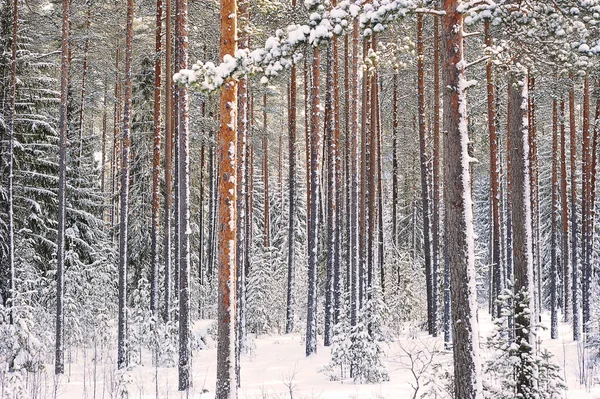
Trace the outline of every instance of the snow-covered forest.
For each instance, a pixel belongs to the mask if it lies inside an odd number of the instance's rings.
[[[28,0],[0,0],[0,399],[200,398],[325,399],[547,399],[600,397],[600,218],[596,218],[600,136],[600,0]]]

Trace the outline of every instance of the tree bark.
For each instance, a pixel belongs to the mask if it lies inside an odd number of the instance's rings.
[[[267,106],[267,93],[265,92],[263,96],[263,162],[263,173],[264,195],[264,217],[263,244],[265,248],[270,246],[270,212],[269,189],[269,177],[268,154],[268,129]]]
[[[150,308],[153,314],[157,315],[159,308],[159,221],[160,196],[159,194],[160,188],[160,159],[162,124],[161,106],[162,88],[162,21],[163,5],[162,0],[156,0],[155,50],[154,81],[154,100],[153,121],[154,125],[153,146],[153,164],[152,187],[152,210],[151,233],[152,258]]]
[[[552,203],[551,226],[551,248],[550,293],[551,317],[551,339],[558,339],[558,297],[557,293],[558,289],[557,279],[558,281],[557,268],[558,261],[557,256],[558,218],[559,214],[558,207],[558,100],[554,96],[553,105],[552,150],[552,176],[551,180],[552,188],[551,193]]]
[[[573,340],[579,341],[581,337],[581,310],[580,287],[580,275],[577,250],[578,246],[577,238],[578,226],[576,207],[577,205],[577,193],[576,176],[577,172],[576,163],[577,150],[576,139],[575,108],[574,74],[572,72],[570,76],[572,84],[569,94],[569,113],[570,143],[571,151],[570,158],[571,174],[570,178],[571,182],[571,250],[572,287],[573,323]]]
[[[310,134],[311,135],[310,146],[310,190],[311,194],[309,199],[310,213],[310,221],[308,235],[308,289],[307,312],[306,343],[306,356],[309,356],[317,351],[317,279],[318,257],[319,211],[319,185],[320,165],[319,161],[320,133],[319,129],[320,117],[320,52],[318,47],[313,47],[312,72]]]
[[[455,389],[455,398],[472,399],[481,398],[483,394],[478,355],[479,347],[479,329],[476,313],[477,308],[475,274],[473,217],[471,193],[471,179],[469,167],[467,117],[465,66],[463,47],[463,16],[458,10],[461,0],[444,0],[442,9],[447,13],[442,21],[442,38],[444,45],[443,81],[444,93],[445,166],[446,180],[453,183],[447,185],[445,202],[447,218],[448,249],[452,310],[452,325]]]
[[[220,96],[220,128],[218,140],[219,173],[221,177],[218,182],[219,202],[219,226],[218,230],[219,254],[218,258],[219,266],[218,323],[217,373],[216,399],[222,399],[237,398],[237,377],[235,371],[235,351],[236,295],[235,287],[236,275],[236,249],[235,245],[237,204],[236,200],[237,192],[236,188],[237,138],[237,101],[238,89],[236,80],[229,78],[221,89]],[[220,55],[221,61],[227,55],[234,56],[237,49],[237,9],[236,0],[221,0],[221,26]]]
[[[509,73],[510,107],[510,133],[511,137],[512,187],[511,206],[513,214],[513,235],[514,239],[513,252],[514,261],[515,329],[516,343],[519,347],[521,365],[517,367],[517,393],[523,397],[527,397],[532,387],[533,382],[531,371],[524,365],[531,361],[529,356],[534,352],[535,341],[532,329],[533,314],[528,310],[534,301],[534,288],[531,211],[529,154],[527,148],[529,144],[528,107],[523,108],[523,104],[527,104],[528,94],[528,82],[526,72],[517,72],[513,71]]]
[[[131,141],[130,137],[133,108],[132,107],[132,85],[133,39],[134,0],[127,0],[127,19],[125,53],[124,107],[123,114],[122,147],[120,210],[119,245],[119,281],[118,336],[118,353],[117,362],[119,370],[128,366],[127,345],[127,258],[129,187],[129,165]]]
[[[581,162],[582,166],[582,239],[581,243],[582,251],[582,302],[583,318],[582,322],[584,333],[590,333],[590,298],[591,294],[590,289],[591,285],[592,271],[591,257],[592,225],[590,224],[592,199],[590,197],[591,191],[592,137],[590,126],[590,101],[589,78],[586,73],[584,80],[583,117],[583,126],[582,158]]]
[[[560,105],[560,134],[561,140],[560,145],[561,181],[560,185],[561,197],[561,215],[562,233],[561,254],[562,260],[564,296],[563,302],[564,312],[564,321],[567,322],[571,321],[572,309],[572,292],[571,288],[572,276],[569,248],[569,218],[567,185],[566,152],[566,144],[567,136],[565,130],[565,102],[561,98]]]
[[[166,323],[170,319],[171,297],[171,273],[172,261],[171,257],[172,205],[172,200],[173,142],[173,101],[172,62],[173,58],[172,51],[172,30],[171,26],[172,12],[171,0],[166,0],[165,33],[165,159],[164,168],[165,190],[164,231],[164,302],[163,319]]]
[[[429,334],[434,335],[437,327],[434,323],[434,313],[437,307],[434,302],[433,293],[433,284],[431,258],[431,234],[429,186],[429,175],[426,144],[427,140],[426,133],[425,106],[425,78],[424,55],[423,28],[423,14],[417,14],[417,83],[418,121],[419,136],[421,183],[421,198],[423,229],[423,240],[426,282],[427,298],[428,322],[428,330]]]
[[[433,25],[434,23],[433,80],[433,170],[433,185],[432,189],[433,193],[432,216],[432,259],[431,263],[432,271],[432,299],[434,308],[433,319],[432,321],[434,326],[433,335],[437,337],[439,329],[439,285],[440,257],[439,250],[440,246],[439,241],[440,219],[439,215],[440,195],[440,91],[440,51],[439,18],[434,16]]]
[[[295,278],[295,242],[296,194],[295,190],[296,182],[296,118],[297,90],[296,73],[297,75],[296,66],[294,65],[291,70],[290,83],[290,96],[288,130],[289,169],[288,190],[289,211],[288,228],[288,268],[286,308],[286,334],[292,333],[294,328],[294,300]],[[295,2],[294,0],[291,7],[295,7]]]

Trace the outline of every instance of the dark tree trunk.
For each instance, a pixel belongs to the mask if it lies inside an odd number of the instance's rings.
[[[310,135],[311,135],[310,145],[310,191],[312,194],[309,199],[310,213],[310,220],[308,236],[308,290],[307,313],[306,342],[306,357],[317,352],[317,279],[318,257],[319,209],[319,183],[320,167],[318,153],[320,145],[320,133],[319,129],[320,117],[320,54],[318,46],[313,48],[312,71]]]
[[[561,245],[561,254],[562,260],[564,296],[563,302],[564,314],[564,321],[567,322],[571,321],[572,309],[572,293],[571,289],[572,275],[569,248],[569,225],[567,180],[566,143],[567,137],[565,129],[565,102],[561,98],[560,105],[560,136],[561,140],[560,144],[561,168],[561,180],[560,184],[561,200],[561,222],[562,226],[561,235],[562,240]]]
[[[160,158],[162,125],[161,105],[162,75],[162,64],[161,60],[162,48],[162,17],[163,5],[162,0],[157,0],[156,7],[155,46],[154,87],[154,109],[153,120],[154,126],[152,194],[152,211],[151,238],[152,254],[151,281],[150,308],[153,314],[156,316],[159,308],[159,220],[160,197],[159,193],[160,189]]]
[[[552,150],[552,175],[551,182],[552,186],[551,193],[552,203],[551,226],[551,248],[550,291],[551,325],[551,339],[558,339],[558,300],[557,267],[558,261],[557,257],[558,233],[558,219],[559,215],[558,206],[558,118],[558,100],[554,96],[553,103]]]
[[[163,321],[168,321],[170,317],[171,303],[171,269],[172,265],[171,252],[172,195],[173,148],[173,101],[172,62],[173,58],[172,51],[172,30],[171,26],[172,12],[171,0],[166,0],[165,35],[165,161],[164,165],[165,193],[164,232],[164,298]]]
[[[129,189],[129,168],[131,139],[130,138],[132,115],[133,111],[132,104],[132,85],[133,39],[134,0],[127,0],[127,20],[125,54],[125,85],[124,100],[122,142],[121,186],[120,201],[119,254],[119,274],[118,335],[118,352],[117,363],[120,370],[128,365],[127,346],[127,259]]]
[[[439,215],[440,193],[440,91],[440,55],[439,18],[434,16],[433,24],[434,22],[433,83],[433,176],[432,223],[432,258],[431,262],[432,274],[432,286],[433,318],[432,323],[434,327],[433,335],[437,336],[439,329],[439,289],[440,285],[439,276],[440,266],[439,241],[440,219]]]
[[[582,322],[584,333],[590,333],[590,307],[592,268],[591,260],[592,256],[590,244],[592,240],[591,209],[592,202],[590,197],[591,191],[591,178],[592,150],[591,146],[592,136],[590,128],[590,102],[589,79],[587,74],[584,79],[583,119],[582,165],[582,229],[581,234],[582,240],[581,244],[582,250],[582,302],[583,318]]]
[[[423,32],[423,14],[417,14],[417,80],[418,124],[419,136],[421,183],[421,198],[423,229],[423,238],[425,269],[427,297],[428,329],[429,334],[434,335],[437,327],[434,323],[434,314],[437,308],[433,296],[433,283],[431,261],[431,234],[429,186],[429,173],[426,144],[428,139],[426,136],[425,103],[425,78],[424,55]]]
[[[291,71],[290,84],[290,96],[288,130],[289,162],[288,195],[289,207],[288,232],[288,264],[286,322],[286,334],[292,333],[294,328],[294,300],[295,278],[295,244],[296,194],[295,190],[296,182],[296,117],[296,96],[297,98],[296,66],[293,66]],[[295,0],[291,6],[295,7]]]
[[[570,145],[571,151],[570,158],[571,174],[570,178],[571,182],[571,252],[572,286],[573,325],[573,339],[578,342],[581,337],[581,310],[580,287],[580,274],[578,262],[578,255],[577,251],[578,245],[577,239],[578,225],[576,208],[577,204],[577,192],[576,177],[577,173],[576,164],[577,147],[576,138],[575,111],[575,107],[574,74],[571,74],[572,85],[569,94],[569,115],[570,137]]]
[[[264,217],[263,244],[265,248],[270,246],[270,212],[269,189],[269,174],[268,151],[268,129],[267,106],[267,93],[265,92],[263,96],[263,147],[263,173],[264,195]]]

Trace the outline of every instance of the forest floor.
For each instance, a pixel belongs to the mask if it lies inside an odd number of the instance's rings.
[[[301,334],[261,336],[252,341],[252,350],[241,358],[241,387],[239,397],[245,399],[393,399],[412,398],[417,385],[416,376],[420,385],[417,397],[433,397],[424,385],[428,380],[442,388],[442,378],[433,369],[451,367],[452,353],[443,350],[442,338],[433,338],[422,332],[407,332],[395,341],[383,345],[386,354],[384,361],[391,380],[378,384],[357,384],[348,379],[341,381],[331,381],[329,375],[321,370],[331,361],[330,349],[323,347],[320,339],[317,355],[306,358],[304,354],[304,342]],[[75,363],[67,367],[68,372],[58,384],[52,381],[52,375],[41,378],[38,384],[50,385],[40,391],[39,398],[55,397],[46,393],[57,387],[56,397],[64,399],[116,399],[118,385],[126,384],[130,399],[163,398],[184,398],[205,399],[214,398],[216,371],[216,346],[213,341],[208,349],[195,351],[193,359],[193,387],[187,395],[177,392],[177,367],[154,368],[148,358],[147,364],[134,366],[125,377],[116,375],[113,364],[96,365],[96,392],[94,396],[94,365],[88,352],[84,368],[83,356],[79,354]],[[570,339],[570,325],[560,324],[560,340],[550,340],[548,328],[540,333],[542,345],[554,354],[556,363],[560,366],[569,390],[564,397],[572,399],[585,399],[600,398],[600,386],[592,386],[587,389],[579,383],[581,348]],[[492,324],[488,315],[480,313],[482,344],[492,329]],[[593,375],[587,379],[597,382]],[[544,314],[544,323],[549,318]]]

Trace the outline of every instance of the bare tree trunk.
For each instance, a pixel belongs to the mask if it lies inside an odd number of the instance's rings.
[[[350,169],[351,181],[350,220],[349,219],[350,229],[349,245],[350,251],[349,258],[351,274],[350,301],[350,317],[352,326],[356,325],[360,301],[359,246],[358,206],[359,196],[359,170],[358,166],[359,158],[358,136],[359,126],[358,120],[359,116],[359,98],[358,94],[359,88],[359,43],[360,37],[359,24],[356,19],[353,24],[352,43],[352,62],[353,68],[352,72],[351,97],[351,125],[350,129],[351,139],[350,151],[351,165]]]
[[[154,112],[153,116],[154,130],[153,158],[152,199],[151,246],[152,244],[152,250],[151,287],[150,304],[150,308],[155,317],[159,309],[159,221],[160,196],[159,194],[160,188],[160,158],[162,125],[161,105],[162,75],[162,21],[163,5],[162,0],[156,0],[156,7],[155,45],[154,88]]]
[[[114,94],[115,100],[113,118],[113,135],[111,183],[111,204],[110,227],[114,229],[116,221],[115,220],[117,204],[116,194],[117,190],[118,157],[117,153],[119,130],[121,104],[120,103],[120,96],[121,88],[120,90],[119,70],[120,48],[117,47],[115,59],[115,85]],[[113,230],[113,240],[115,235]]]
[[[551,226],[551,255],[550,288],[551,322],[551,339],[558,339],[558,297],[557,293],[558,289],[557,280],[558,279],[557,270],[558,258],[557,260],[558,212],[558,100],[554,96],[553,101],[552,153],[552,176],[551,181],[552,186],[551,193],[552,203]]]
[[[164,262],[165,266],[164,273],[164,308],[163,319],[165,322],[169,320],[171,307],[171,267],[172,263],[171,252],[172,195],[173,151],[173,101],[172,62],[173,58],[172,51],[172,30],[171,26],[172,12],[171,0],[166,0],[165,33],[165,138],[165,161],[164,165],[165,185],[164,236]]]
[[[581,244],[582,250],[582,298],[583,318],[582,323],[584,332],[589,334],[590,330],[590,292],[592,274],[591,253],[592,225],[590,224],[591,216],[591,206],[592,202],[590,197],[591,191],[591,178],[592,150],[591,146],[592,136],[590,129],[590,102],[589,79],[587,73],[584,80],[583,117],[583,129],[582,158],[581,162],[582,166],[582,240]]]
[[[312,65],[311,108],[310,131],[311,136],[310,145],[310,162],[311,166],[310,175],[310,192],[312,193],[309,198],[310,214],[310,220],[308,236],[308,289],[307,312],[306,343],[306,357],[317,352],[317,279],[318,257],[319,211],[319,183],[320,167],[318,153],[321,139],[319,130],[320,116],[320,53],[318,47],[313,47],[313,54]]]
[[[270,212],[269,189],[269,178],[268,155],[268,129],[267,106],[267,93],[265,92],[263,96],[263,172],[264,196],[264,231],[263,244],[265,248],[270,246]]]
[[[286,334],[292,333],[294,328],[294,300],[295,278],[295,242],[296,194],[295,190],[296,182],[296,121],[297,87],[296,76],[297,72],[295,64],[291,70],[290,83],[289,116],[288,124],[289,168],[288,193],[289,209],[288,232],[288,264],[286,322]],[[295,0],[292,0],[292,7],[295,8],[296,4]]]
[[[433,282],[432,287],[433,317],[432,323],[434,327],[433,335],[437,337],[439,329],[439,289],[440,285],[439,276],[440,267],[439,242],[440,218],[439,216],[440,196],[440,91],[440,51],[439,18],[434,15],[434,24],[433,81],[433,168],[433,188],[432,221],[432,278]]]
[[[8,234],[8,271],[9,275],[8,290],[5,305],[9,310],[9,321],[11,325],[15,323],[14,304],[16,286],[14,242],[14,190],[13,186],[14,178],[14,160],[16,103],[17,67],[18,30],[18,0],[13,0],[12,51],[11,58],[10,99],[9,140],[7,196]],[[57,292],[57,315],[56,374],[62,374],[64,369],[63,358],[63,346],[62,337],[63,323],[58,316],[62,314],[62,269],[64,265],[64,187],[59,183],[59,200],[63,198],[58,208],[62,216],[59,217],[59,224],[57,275],[57,289],[60,276],[61,289]],[[67,92],[61,87],[61,147],[63,143],[63,128],[64,130],[64,144],[66,147],[66,120],[63,122],[63,113],[66,113]],[[68,63],[60,66],[67,71],[62,71],[61,77],[68,79]],[[60,152],[62,162],[59,166],[66,168],[62,146]],[[68,46],[68,38],[63,37],[63,46]],[[59,180],[62,175],[64,183],[64,172],[62,168],[59,172]],[[58,267],[60,267],[60,274],[58,274]],[[60,307],[58,307],[59,297],[60,299]],[[65,86],[69,83],[67,79]]]
[[[57,287],[55,353],[55,374],[64,374],[64,278],[65,256],[65,230],[66,208],[66,196],[67,142],[68,116],[67,112],[68,104],[69,66],[69,0],[62,0],[62,30],[61,53],[61,93],[59,131],[60,129],[59,154],[58,219],[57,256],[57,264],[56,279]],[[11,134],[11,146],[14,146],[14,119]],[[16,21],[13,26],[15,30],[13,47],[16,46]],[[18,17],[16,0],[15,2],[15,22]],[[12,277],[14,277],[14,263],[11,267]],[[14,279],[11,284],[14,291]],[[12,205],[12,197],[8,200]],[[14,251],[12,260],[14,262]],[[12,208],[10,214],[12,215]]]
[[[133,39],[134,0],[127,0],[127,20],[125,54],[125,84],[122,141],[122,150],[120,208],[119,249],[119,297],[118,320],[118,354],[117,363],[120,370],[128,365],[127,346],[127,265],[128,215],[129,193],[129,171],[130,147],[131,143],[130,134],[133,109],[132,104],[132,85]]]
[[[360,205],[359,226],[360,232],[358,237],[359,241],[359,260],[358,265],[359,273],[359,290],[358,294],[359,302],[359,309],[363,308],[364,301],[367,287],[367,281],[368,256],[367,251],[368,239],[367,234],[368,216],[368,192],[367,192],[369,172],[368,168],[369,146],[368,140],[369,136],[368,131],[369,124],[370,84],[368,73],[363,73],[362,97],[361,132],[361,148],[360,152],[361,156],[360,174],[361,178],[360,197]],[[370,46],[369,38],[363,38],[363,57],[367,54]]]
[[[241,383],[241,370],[240,357],[246,346],[246,276],[245,270],[247,237],[246,224],[246,171],[247,166],[246,149],[247,144],[249,108],[248,103],[248,83],[247,76],[242,76],[238,83],[238,112],[237,125],[238,129],[237,156],[237,212],[236,221],[237,225],[236,236],[236,286],[237,306],[236,347],[236,372],[237,388]],[[243,49],[248,48],[249,41],[248,30],[249,16],[248,1],[240,0],[239,5],[240,24],[239,29],[239,46]]]
[[[91,4],[88,4],[88,8],[86,18],[86,37],[84,43],[84,49],[82,73],[81,93],[80,97],[79,120],[78,132],[79,134],[79,145],[77,163],[79,168],[81,160],[83,147],[83,129],[84,119],[85,103],[86,89],[88,65],[89,37],[90,33],[91,17]]]
[[[495,89],[493,73],[493,62],[490,58],[486,65],[487,103],[488,126],[490,143],[490,173],[492,226],[491,227],[492,232],[491,265],[492,271],[490,275],[492,283],[492,295],[490,298],[490,307],[492,316],[500,317],[501,313],[501,304],[495,304],[502,290],[501,277],[500,234],[500,198],[499,191],[500,181],[498,147],[498,136],[496,130],[496,108]],[[490,31],[490,23],[487,19],[485,22],[485,40],[487,48],[493,45]]]
[[[428,322],[428,330],[429,334],[433,335],[438,327],[433,324],[435,308],[433,293],[433,284],[431,260],[431,237],[430,206],[429,189],[428,185],[429,179],[426,143],[428,139],[426,135],[425,106],[425,79],[423,29],[423,14],[417,14],[417,78],[418,92],[417,96],[418,106],[418,118],[420,157],[421,183],[421,199],[423,223],[423,240],[426,282],[427,298]]]
[[[444,90],[444,128],[446,132],[444,141],[446,181],[452,183],[447,185],[445,202],[447,219],[448,249],[448,258],[451,275],[452,327],[454,361],[455,397],[463,399],[477,399],[483,396],[478,356],[479,344],[479,329],[476,313],[477,308],[474,258],[473,217],[471,193],[471,179],[469,167],[466,161],[470,159],[468,152],[469,137],[466,129],[467,107],[466,99],[463,42],[463,16],[458,10],[461,0],[445,0],[442,7],[446,14],[442,21],[442,38],[444,45],[443,84]]]
[[[565,102],[561,98],[559,111],[561,146],[560,152],[561,160],[561,207],[562,237],[561,250],[563,274],[564,300],[563,298],[564,316],[564,322],[570,322],[572,313],[572,304],[571,300],[572,296],[571,284],[572,280],[572,274],[569,250],[569,224],[567,182],[566,155],[566,142],[567,138],[565,130]]]
[[[220,130],[218,138],[218,144],[219,172],[221,176],[218,183],[219,191],[219,218],[218,237],[219,247],[218,266],[219,274],[217,375],[216,399],[223,399],[237,398],[237,377],[235,371],[235,336],[236,314],[236,293],[235,289],[236,273],[236,250],[235,246],[237,205],[236,200],[237,192],[236,188],[237,138],[237,105],[238,87],[235,79],[228,79],[220,91]],[[227,55],[233,56],[237,49],[237,9],[236,0],[221,0],[221,29],[220,56],[221,60]]]
[[[509,73],[510,108],[510,132],[511,138],[512,186],[511,206],[513,214],[513,234],[514,240],[513,253],[514,257],[515,329],[516,343],[519,347],[521,365],[517,367],[517,394],[526,397],[532,388],[533,381],[530,369],[526,367],[524,362],[530,362],[528,355],[534,352],[535,342],[532,327],[534,314],[528,311],[534,299],[535,290],[534,286],[532,241],[531,208],[529,166],[529,154],[526,149],[529,143],[528,112],[528,107],[523,107],[528,97],[528,82],[526,72],[517,72],[513,71]]]
[[[187,86],[178,87],[177,105],[178,113],[177,121],[178,125],[178,163],[179,219],[179,318],[179,360],[178,364],[179,386],[179,391],[188,390],[191,384],[190,369],[190,279],[190,244],[189,237],[191,230],[189,220],[189,199],[190,195],[189,180],[189,95]],[[187,0],[177,0],[177,24],[176,33],[178,40],[177,52],[178,66],[182,69],[188,69],[189,48],[188,43],[188,11]]]
[[[398,68],[394,67],[393,84],[393,120],[392,143],[392,237],[392,241],[396,247],[399,245],[398,228],[398,147],[398,129],[399,125],[398,114]]]
[[[105,90],[103,100],[102,132],[101,162],[101,190],[100,190],[102,198],[102,219],[106,224],[106,217],[105,198],[104,198],[106,190],[106,153],[107,127],[108,129],[107,120],[108,116],[107,111],[107,89],[108,85],[105,77],[104,87],[105,85]]]
[[[577,252],[578,245],[577,240],[578,224],[576,210],[577,203],[576,174],[576,158],[577,152],[576,139],[575,108],[574,75],[572,72],[570,76],[572,83],[571,89],[569,93],[569,113],[570,141],[571,153],[570,158],[571,174],[570,178],[571,182],[571,252],[572,278],[573,329],[573,339],[578,342],[581,337],[581,315],[580,282],[580,275]]]

